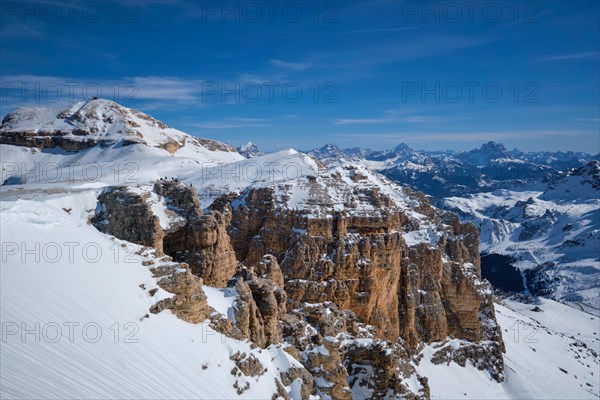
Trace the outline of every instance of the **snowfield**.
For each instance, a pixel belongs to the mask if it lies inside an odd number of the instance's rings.
[[[150,297],[146,291],[158,287],[148,268],[141,265],[141,257],[135,254],[139,246],[116,240],[100,233],[85,221],[58,208],[41,202],[19,200],[1,203],[1,232],[3,247],[0,291],[2,332],[1,355],[1,397],[8,399],[40,398],[125,399],[269,398],[276,391],[275,380],[279,378],[279,372],[300,364],[285,352],[281,345],[260,350],[247,341],[236,341],[215,332],[206,323],[195,325],[180,320],[169,311],[153,314],[148,311],[155,301],[170,294],[160,289],[156,297]],[[238,351],[257,357],[268,371],[256,378],[234,377],[229,372],[235,365],[229,357]],[[210,302],[218,311],[227,312],[232,294],[220,295],[217,289],[207,290]],[[239,396],[233,385],[237,380],[240,387],[249,382],[249,389]]]
[[[495,304],[496,316],[502,330],[506,351],[504,355],[505,369],[505,381],[501,383],[494,382],[487,374],[468,364],[464,368],[455,363],[434,365],[430,360],[438,344],[427,345],[422,353],[425,359],[417,366],[418,373],[430,377],[431,399],[597,399],[600,395],[600,334],[600,319],[596,317],[551,300],[539,299],[535,304],[528,304],[513,300],[506,300]],[[538,306],[542,311],[531,311]]]
[[[600,291],[597,290],[600,284],[600,192],[589,185],[581,185],[578,180],[574,182],[560,182],[559,189],[564,192],[566,184],[570,183],[571,189],[565,194],[578,193],[574,198],[563,198],[563,193],[556,193],[557,189],[542,191],[519,191],[499,190],[489,193],[482,193],[459,197],[446,198],[441,203],[442,207],[457,213],[462,220],[474,223],[480,230],[481,251],[485,253],[503,254],[514,258],[513,264],[524,274],[529,270],[543,267],[543,289],[547,289],[552,298],[570,304],[579,309],[583,308],[589,312],[600,315]]]
[[[180,320],[169,311],[153,314],[148,311],[155,301],[172,295],[159,288],[138,252],[139,246],[110,238],[86,223],[90,208],[95,206],[97,191],[89,189],[74,193],[55,194],[46,199],[42,195],[36,200],[1,201],[0,209],[2,225],[1,315],[3,331],[1,368],[2,398],[254,398],[271,398],[279,372],[300,364],[277,345],[261,351],[247,342],[239,342],[216,333],[206,323],[195,325]],[[436,344],[426,346],[422,353],[424,358],[416,367],[421,375],[429,377],[432,398],[470,398],[474,399],[527,398],[593,399],[598,397],[600,365],[599,319],[550,300],[540,299],[538,304],[527,304],[508,300],[496,306],[498,320],[502,328],[507,351],[505,355],[505,382],[499,384],[467,362],[464,368],[455,363],[435,365],[430,361]],[[258,378],[235,378],[229,372],[235,365],[228,357],[237,352],[255,355],[268,370]],[[232,310],[235,290],[205,287],[209,304],[225,317],[233,318]],[[233,385],[238,379],[238,386],[250,385],[248,390],[239,396]],[[26,251],[37,247],[40,260]],[[158,287],[156,296],[151,298],[146,291]],[[529,311],[536,305],[542,308],[542,312]],[[291,398],[300,393],[289,387]]]
[[[100,193],[109,186],[125,186],[130,191],[148,195],[148,204],[164,230],[182,221],[153,190],[151,185],[160,178],[176,179],[196,189],[202,208],[208,207],[221,195],[235,193],[232,208],[242,206],[251,190],[269,188],[275,193],[274,206],[279,210],[297,210],[315,218],[331,218],[336,212],[354,216],[381,216],[402,210],[419,228],[403,235],[409,246],[439,242],[441,225],[416,211],[421,198],[371,169],[398,168],[417,173],[462,160],[478,163],[521,164],[516,154],[490,142],[479,150],[451,155],[420,154],[403,145],[387,152],[370,152],[360,149],[342,151],[329,145],[308,155],[291,149],[264,155],[251,142],[239,149],[247,158],[228,145],[193,137],[169,127],[147,115],[102,99],[73,105],[64,110],[22,109],[10,114],[0,133],[25,132],[34,136],[52,133],[76,141],[91,137],[106,143],[74,152],[53,148],[40,149],[1,144],[0,207],[0,319],[3,327],[0,348],[0,399],[58,398],[81,399],[271,399],[281,385],[281,373],[303,366],[285,351],[286,343],[261,349],[249,341],[237,341],[214,331],[207,321],[195,325],[179,319],[169,309],[153,315],[149,310],[156,302],[174,295],[160,288],[147,265],[164,263],[149,249],[101,233],[88,222],[95,215]],[[501,300],[494,306],[506,347],[504,381],[499,383],[470,363],[433,364],[432,358],[442,345],[457,348],[465,343],[449,337],[445,342],[424,345],[412,362],[420,376],[428,377],[433,399],[598,399],[600,395],[600,320],[596,315],[600,307],[599,213],[600,200],[593,173],[582,172],[519,190],[500,190],[444,199],[444,206],[480,227],[482,251],[515,256],[515,264],[523,274],[544,265],[552,297],[574,307],[543,298],[521,297]],[[234,320],[236,289],[204,287],[209,305],[226,319]],[[236,365],[230,357],[239,352],[257,358],[266,370],[256,377],[231,374]],[[284,389],[291,399],[301,399],[299,377]],[[356,385],[352,390],[355,400],[369,397],[373,390]],[[404,381],[416,394],[422,387],[415,373]],[[573,154],[552,153],[546,157],[563,162]],[[453,187],[442,174],[435,179],[436,186]],[[328,350],[320,345],[311,350],[327,357]],[[333,384],[317,376],[319,388]],[[517,155],[527,161],[536,155]],[[307,230],[297,229],[295,233],[303,236]]]

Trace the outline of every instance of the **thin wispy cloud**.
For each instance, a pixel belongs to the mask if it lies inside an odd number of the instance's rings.
[[[225,129],[235,129],[255,127],[265,127],[270,125],[268,119],[235,117],[232,117],[217,121],[209,121],[198,123],[190,123],[186,125],[197,128],[214,130]]]
[[[268,122],[269,120],[270,119],[262,118],[255,118],[235,117],[231,117],[230,119],[234,121],[245,122],[251,123],[255,123]]]
[[[452,121],[466,118],[468,114],[436,115],[431,115],[415,114],[419,111],[401,110],[396,110],[392,109],[386,111],[386,115],[382,117],[370,118],[342,118],[334,121],[334,125],[363,125],[376,124],[399,123],[403,123],[420,124]]]
[[[122,103],[142,103],[139,107],[147,110],[179,108],[183,106],[188,107],[201,108],[207,105],[202,102],[203,80],[178,78],[179,77],[143,76],[125,77],[114,79],[100,79],[36,75],[5,75],[0,77],[0,83],[3,93],[2,104],[7,107],[35,105],[41,103],[53,104],[59,106],[73,102],[89,100],[93,95]]]
[[[233,81],[218,81],[224,84],[228,87],[233,87],[237,84],[242,85],[261,85],[266,84],[277,83],[281,84],[290,81],[287,79],[285,79],[283,74],[268,74],[246,73],[242,73],[238,75],[237,80]]]
[[[129,80],[135,83],[137,90],[134,96],[141,99],[154,99],[167,100],[190,101],[197,100],[199,95],[202,93],[204,80],[189,79],[185,79],[174,77],[162,77],[158,76],[142,77],[137,77],[125,78],[125,82]]]
[[[568,54],[560,54],[552,56],[538,58],[532,61],[537,62],[541,62],[564,61],[582,60],[591,59],[596,59],[600,56],[600,52],[596,51],[585,52]]]
[[[6,40],[20,38],[34,38],[44,42],[46,41],[46,36],[39,31],[25,24],[21,23],[4,23],[0,31],[0,38]]]
[[[433,141],[446,142],[462,142],[469,143],[490,140],[498,141],[509,140],[525,140],[533,138],[544,138],[550,136],[576,137],[593,134],[593,131],[573,130],[526,130],[524,131],[491,131],[469,132],[421,132],[409,133],[405,132],[361,133],[334,133],[331,135],[335,137],[368,140],[378,140],[395,142],[400,140],[412,143],[429,143]]]
[[[388,32],[398,31],[413,30],[421,28],[418,26],[412,26],[408,27],[404,27],[388,28],[374,29],[354,30],[338,32],[343,34],[362,33],[367,33]]]
[[[308,62],[304,63],[296,62],[292,62],[275,59],[272,59],[268,62],[272,65],[278,67],[283,68],[300,71],[301,70],[305,70],[311,67],[311,63]]]
[[[368,124],[380,124],[394,122],[398,120],[393,117],[383,117],[381,118],[366,118],[344,119],[338,119],[334,121],[334,125],[347,125]]]

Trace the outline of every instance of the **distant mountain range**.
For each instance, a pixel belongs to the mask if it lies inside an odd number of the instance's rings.
[[[217,141],[192,137],[143,113],[101,98],[63,108],[22,108],[7,114],[0,127],[0,216],[3,242],[1,313],[3,327],[35,327],[41,321],[62,325],[91,321],[106,330],[98,344],[64,335],[58,342],[48,339],[48,324],[37,334],[46,340],[25,342],[14,328],[2,344],[0,397],[107,398],[284,398],[288,399],[513,398],[597,398],[598,344],[598,309],[600,181],[598,157],[580,153],[525,153],[491,142],[469,152],[418,152],[403,144],[389,150],[345,149],[330,145],[305,153],[290,149],[264,155],[251,141],[237,149]],[[136,328],[134,345],[117,344],[111,331],[117,321]],[[497,297],[484,277],[498,288],[556,299],[580,310],[531,296]],[[86,249],[91,243],[101,258],[91,261]]]
[[[415,151],[403,143],[390,150],[372,150],[360,148],[341,149],[331,144],[307,152],[327,164],[363,164],[398,183],[432,196],[437,207],[457,213],[462,222],[473,222],[480,231],[483,276],[490,280],[496,288],[550,297],[596,314],[600,313],[600,296],[597,290],[600,265],[600,156],[579,152],[524,152],[516,149],[508,151],[504,145],[490,141],[471,151]]]
[[[508,150],[501,144],[490,141],[476,149],[461,152],[453,151],[415,151],[405,144],[401,144],[390,150],[373,150],[361,148],[341,149],[332,143],[306,153],[328,163],[344,161],[361,162],[398,183],[408,186],[437,198],[462,195],[466,194],[525,185],[541,180],[549,173],[577,167],[594,160],[600,160],[600,154],[592,155],[581,152],[563,151],[551,152],[524,152],[516,149]]]
[[[483,274],[498,288],[521,291],[548,297],[583,308],[587,311],[598,314],[600,306],[600,294],[597,289],[600,270],[600,163],[594,160],[582,166],[552,176],[542,181],[539,190],[513,190],[501,189],[488,193],[471,194],[442,199],[437,205],[458,215],[462,221],[475,223],[480,232]],[[517,275],[512,273],[512,268],[516,269]]]

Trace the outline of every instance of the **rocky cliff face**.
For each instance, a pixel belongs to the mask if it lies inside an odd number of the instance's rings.
[[[238,295],[235,305],[235,321],[213,319],[213,325],[228,336],[249,339],[261,347],[283,342],[293,345],[290,350],[315,380],[311,384],[304,378],[305,392],[315,392],[335,398],[350,398],[354,391],[368,390],[375,397],[384,397],[389,390],[409,397],[416,394],[403,385],[403,380],[417,373],[409,362],[423,343],[442,342],[449,338],[464,339],[464,345],[443,347],[435,356],[441,361],[472,362],[498,380],[503,380],[502,337],[494,315],[491,287],[481,278],[477,229],[472,225],[459,223],[455,216],[432,207],[424,196],[409,192],[390,191],[380,184],[373,186],[366,172],[350,168],[327,176],[298,178],[298,182],[248,189],[240,194],[229,194],[215,200],[208,212],[202,212],[194,189],[174,181],[159,181],[152,187],[129,190],[117,188],[106,190],[100,197],[99,212],[94,221],[100,229],[125,239],[150,245],[181,262],[188,263],[192,272],[210,286],[234,285]],[[207,318],[206,309],[199,304],[190,304],[196,285],[186,274],[177,277],[177,296],[155,307],[176,309],[190,321],[184,310],[193,309],[198,318]],[[288,207],[294,185],[302,187],[313,207]],[[428,396],[427,378],[416,377],[421,386],[418,396]],[[341,203],[344,209],[330,208]],[[133,233],[143,227],[144,234]]]
[[[290,351],[315,377],[315,389],[317,393],[331,396],[335,398],[354,398],[419,398],[428,397],[429,390],[427,379],[418,375],[410,363],[411,353],[403,340],[388,341],[377,338],[373,327],[360,322],[356,315],[351,311],[338,309],[333,302],[315,304],[306,304],[289,312],[282,324],[284,339],[286,343],[292,344],[296,354]],[[414,374],[419,387],[416,393],[408,389],[403,382]]]
[[[193,272],[204,279],[206,284],[221,287],[225,287],[227,280],[234,276],[237,260],[226,231],[232,214],[226,206],[222,211],[214,211],[204,214],[200,206],[195,190],[191,188],[174,181],[159,181],[153,187],[154,192],[166,199],[168,209],[172,210],[185,222],[172,228],[167,229],[163,242],[164,251],[176,260],[187,262],[192,268]]]
[[[161,227],[159,217],[155,215],[150,204],[148,203],[149,193],[139,193],[130,191],[126,188],[117,187],[106,190],[99,195],[97,208],[92,223],[101,231],[112,235],[118,238],[156,249],[157,255],[163,255],[163,243],[164,233]]]
[[[359,165],[350,165],[342,160],[329,167],[293,150],[244,159],[228,145],[192,137],[169,127],[147,115],[99,98],[61,110],[21,109],[7,115],[0,128],[0,143],[42,148],[59,146],[66,150],[79,150],[93,146],[140,145],[126,150],[160,158],[161,165],[151,173],[165,170],[185,177],[186,185],[175,179],[107,188],[100,193],[93,223],[102,232],[143,246],[144,266],[150,266],[158,287],[141,289],[154,299],[149,314],[169,310],[188,323],[206,323],[230,339],[251,341],[253,354],[229,352],[236,367],[230,370],[237,393],[243,395],[255,378],[264,374],[266,366],[255,355],[287,352],[282,361],[298,360],[281,374],[275,397],[289,398],[292,391],[308,399],[310,395],[339,399],[362,398],[428,398],[429,382],[416,371],[427,344],[434,363],[469,363],[489,372],[495,380],[503,380],[502,337],[496,322],[490,286],[481,279],[478,232],[472,224],[461,224],[456,216],[432,207],[425,195],[409,191]],[[202,285],[224,288],[236,298],[226,312],[210,308],[208,295],[215,293]],[[226,164],[206,171],[199,165],[208,161]],[[597,164],[593,164],[593,182],[597,182]],[[113,159],[112,148],[106,148],[107,159]],[[197,191],[201,193],[204,204],[199,203]],[[398,154],[410,151],[399,147]],[[563,190],[559,181],[554,190]],[[580,183],[590,183],[584,176]]]
[[[171,298],[163,299],[156,303],[150,310],[153,313],[161,312],[162,310],[169,309],[180,318],[188,322],[195,323],[199,323],[204,321],[210,316],[213,311],[207,302],[207,297],[202,288],[203,280],[192,274],[187,264],[174,264],[152,269],[154,277],[159,277],[158,286],[175,295]]]
[[[258,345],[262,347],[281,342],[281,334],[279,324],[286,314],[287,295],[281,286],[276,282],[268,278],[268,273],[263,277],[258,277],[251,268],[250,270],[243,270],[237,280],[235,287],[239,295],[236,302],[235,313],[236,324],[245,337],[249,338]],[[271,270],[279,269],[275,260]],[[279,276],[282,271],[278,271]]]
[[[237,260],[226,231],[231,215],[215,211],[205,214],[201,208],[194,189],[174,181],[159,181],[152,187],[147,187],[131,190],[124,188],[112,188],[104,191],[99,197],[98,210],[92,222],[98,229],[122,239],[143,245],[154,247],[160,254],[164,253],[172,256],[175,261],[188,263],[193,273],[204,279],[205,284],[224,288],[225,284],[235,274]]]
[[[336,213],[330,218],[315,218],[307,213],[277,208],[274,189],[253,189],[244,194],[244,204],[234,210],[229,232],[238,258],[247,265],[256,265],[265,254],[272,254],[279,260],[285,279],[285,288],[291,307],[295,308],[305,302],[311,303],[334,302],[339,308],[353,310],[361,320],[376,327],[379,336],[391,339],[403,337],[411,346],[423,341],[432,342],[450,336],[478,341],[482,338],[483,323],[479,318],[480,309],[491,303],[491,290],[480,278],[478,239],[477,230],[471,225],[461,225],[452,217],[436,211],[430,218],[438,221],[439,237],[436,243],[413,243],[409,246],[403,236],[420,229],[419,220],[407,213],[384,207],[379,215],[361,216]],[[388,205],[391,201],[382,196],[376,202]]]

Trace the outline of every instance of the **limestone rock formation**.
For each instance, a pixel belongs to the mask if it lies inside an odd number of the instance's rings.
[[[263,278],[272,280],[274,284],[278,285],[280,288],[284,288],[284,277],[280,268],[279,264],[274,256],[267,254],[262,259],[258,264],[256,272],[258,276]]]
[[[185,146],[230,153],[237,151],[234,147],[212,140],[192,137],[167,125],[140,111],[128,108],[109,100],[95,98],[88,101],[74,103],[61,110],[49,108],[34,108],[24,107],[16,109],[5,116],[0,127],[0,144],[5,144],[28,147],[45,148],[61,148],[67,151],[77,151],[96,146],[107,147],[116,145],[125,146],[140,144],[161,148],[172,154]]]
[[[308,212],[277,207],[277,197],[273,188],[251,189],[243,195],[245,203],[234,210],[230,227],[228,231],[239,260],[248,265],[257,265],[266,254],[274,254],[285,277],[285,289],[292,309],[305,302],[316,303],[331,301],[341,308],[354,311],[361,321],[376,327],[378,336],[394,340],[399,337],[407,340],[410,345],[415,346],[422,341],[430,342],[443,339],[450,335],[476,341],[482,338],[479,312],[483,304],[491,304],[480,277],[478,239],[477,230],[471,225],[461,225],[456,219],[431,207],[424,197],[416,198],[421,210],[427,214],[430,221],[438,221],[434,227],[439,231],[438,241],[406,244],[405,235],[421,229],[422,221],[397,208],[379,207],[377,212],[364,216],[340,212],[324,218],[316,218]],[[371,201],[387,205],[391,202],[380,193]]]
[[[284,338],[287,343],[293,344],[298,354],[291,354],[298,358],[315,377],[315,389],[334,398],[346,398],[350,390],[355,394],[355,398],[365,396],[372,398],[417,398],[428,397],[429,389],[426,378],[420,377],[410,363],[412,351],[410,347],[401,340],[393,342],[376,338],[375,331],[372,327],[358,321],[354,313],[347,310],[340,310],[331,302],[317,304],[306,304],[289,312],[282,324]],[[403,383],[405,379],[410,379],[414,374],[422,389],[417,393],[411,392]]]
[[[151,207],[147,202],[148,194],[139,194],[122,187],[115,187],[106,190],[100,194],[95,215],[92,219],[92,223],[101,231],[121,239],[156,249],[158,255],[162,255],[164,233],[161,227],[159,218],[153,212]]]
[[[416,380],[420,383],[422,390],[418,393],[413,393],[405,386],[404,379],[408,379],[416,373],[412,367],[406,360],[410,359],[410,354],[401,344],[377,339],[366,341],[347,341],[341,350],[344,357],[344,364],[347,369],[349,377],[349,385],[353,388],[359,388],[364,392],[370,393],[370,398],[420,398],[429,398],[429,389],[426,378],[417,375]]]
[[[175,231],[166,234],[163,243],[165,253],[172,255],[175,260],[189,263],[194,273],[204,278],[208,285],[220,287],[224,287],[229,279],[234,275],[237,263],[235,255],[226,232],[227,218],[222,214],[213,210],[211,213],[187,219],[186,225]]]
[[[191,273],[188,264],[175,264],[164,266],[155,272],[155,276],[163,277],[158,281],[158,285],[165,290],[175,295],[173,297],[161,300],[154,305],[150,310],[153,313],[157,313],[165,309],[169,309],[180,318],[191,323],[199,323],[205,321],[214,310],[208,305],[206,296],[202,288],[202,279],[195,276]]]
[[[313,207],[286,207],[291,196],[287,183],[269,187],[251,188],[238,195],[230,194],[217,198],[207,212],[203,211],[193,188],[171,181],[159,181],[151,188],[132,192],[112,188],[101,195],[96,225],[108,232],[150,245],[191,266],[188,277],[175,286],[187,288],[179,295],[155,306],[172,308],[184,316],[190,307],[190,298],[198,294],[190,277],[192,272],[210,286],[235,285],[238,295],[234,305],[235,320],[219,319],[197,304],[192,315],[211,316],[212,326],[231,337],[246,338],[263,348],[283,341],[293,346],[289,350],[304,366],[315,382],[302,378],[305,393],[318,393],[336,398],[350,398],[353,390],[379,398],[395,393],[407,397],[428,395],[428,380],[417,375],[418,393],[411,392],[403,382],[417,373],[410,363],[423,343],[444,342],[449,338],[465,339],[459,347],[442,346],[435,357],[438,362],[471,362],[479,368],[488,370],[495,379],[503,380],[502,337],[495,318],[491,288],[481,277],[479,258],[478,233],[473,225],[460,223],[454,215],[434,208],[423,195],[406,192],[396,198],[383,186],[373,187],[368,172],[350,169],[325,176],[297,178]],[[158,221],[149,202],[164,202],[164,213],[170,221]],[[142,238],[127,232],[136,225],[149,227]],[[332,189],[338,198],[329,198]],[[341,200],[345,209],[338,209]]]
[[[236,325],[245,336],[261,347],[265,347],[273,343],[279,343],[281,340],[281,333],[279,323],[284,317],[286,312],[286,303],[287,297],[285,291],[279,286],[274,284],[272,280],[256,277],[252,272],[245,274],[246,279],[240,275],[235,286],[240,298],[236,299],[235,315]]]
[[[118,238],[154,248],[160,253],[171,255],[175,261],[188,263],[193,273],[203,278],[205,283],[212,286],[224,287],[229,279],[233,277],[238,263],[226,230],[232,213],[215,211],[205,214],[201,208],[195,190],[176,181],[160,180],[153,187],[134,191],[119,187],[106,189],[99,197],[99,205],[95,216],[92,221],[97,228]],[[162,227],[160,219],[153,211],[153,203],[164,208],[164,214],[170,217],[167,227]],[[158,197],[150,205],[150,196]]]
[[[333,337],[325,337],[321,344],[309,346],[302,354],[302,361],[305,367],[315,378],[315,384],[319,394],[324,394],[334,399],[349,400],[352,398],[352,392],[346,381],[347,379],[347,373],[346,369],[343,365],[339,350],[339,343]]]

